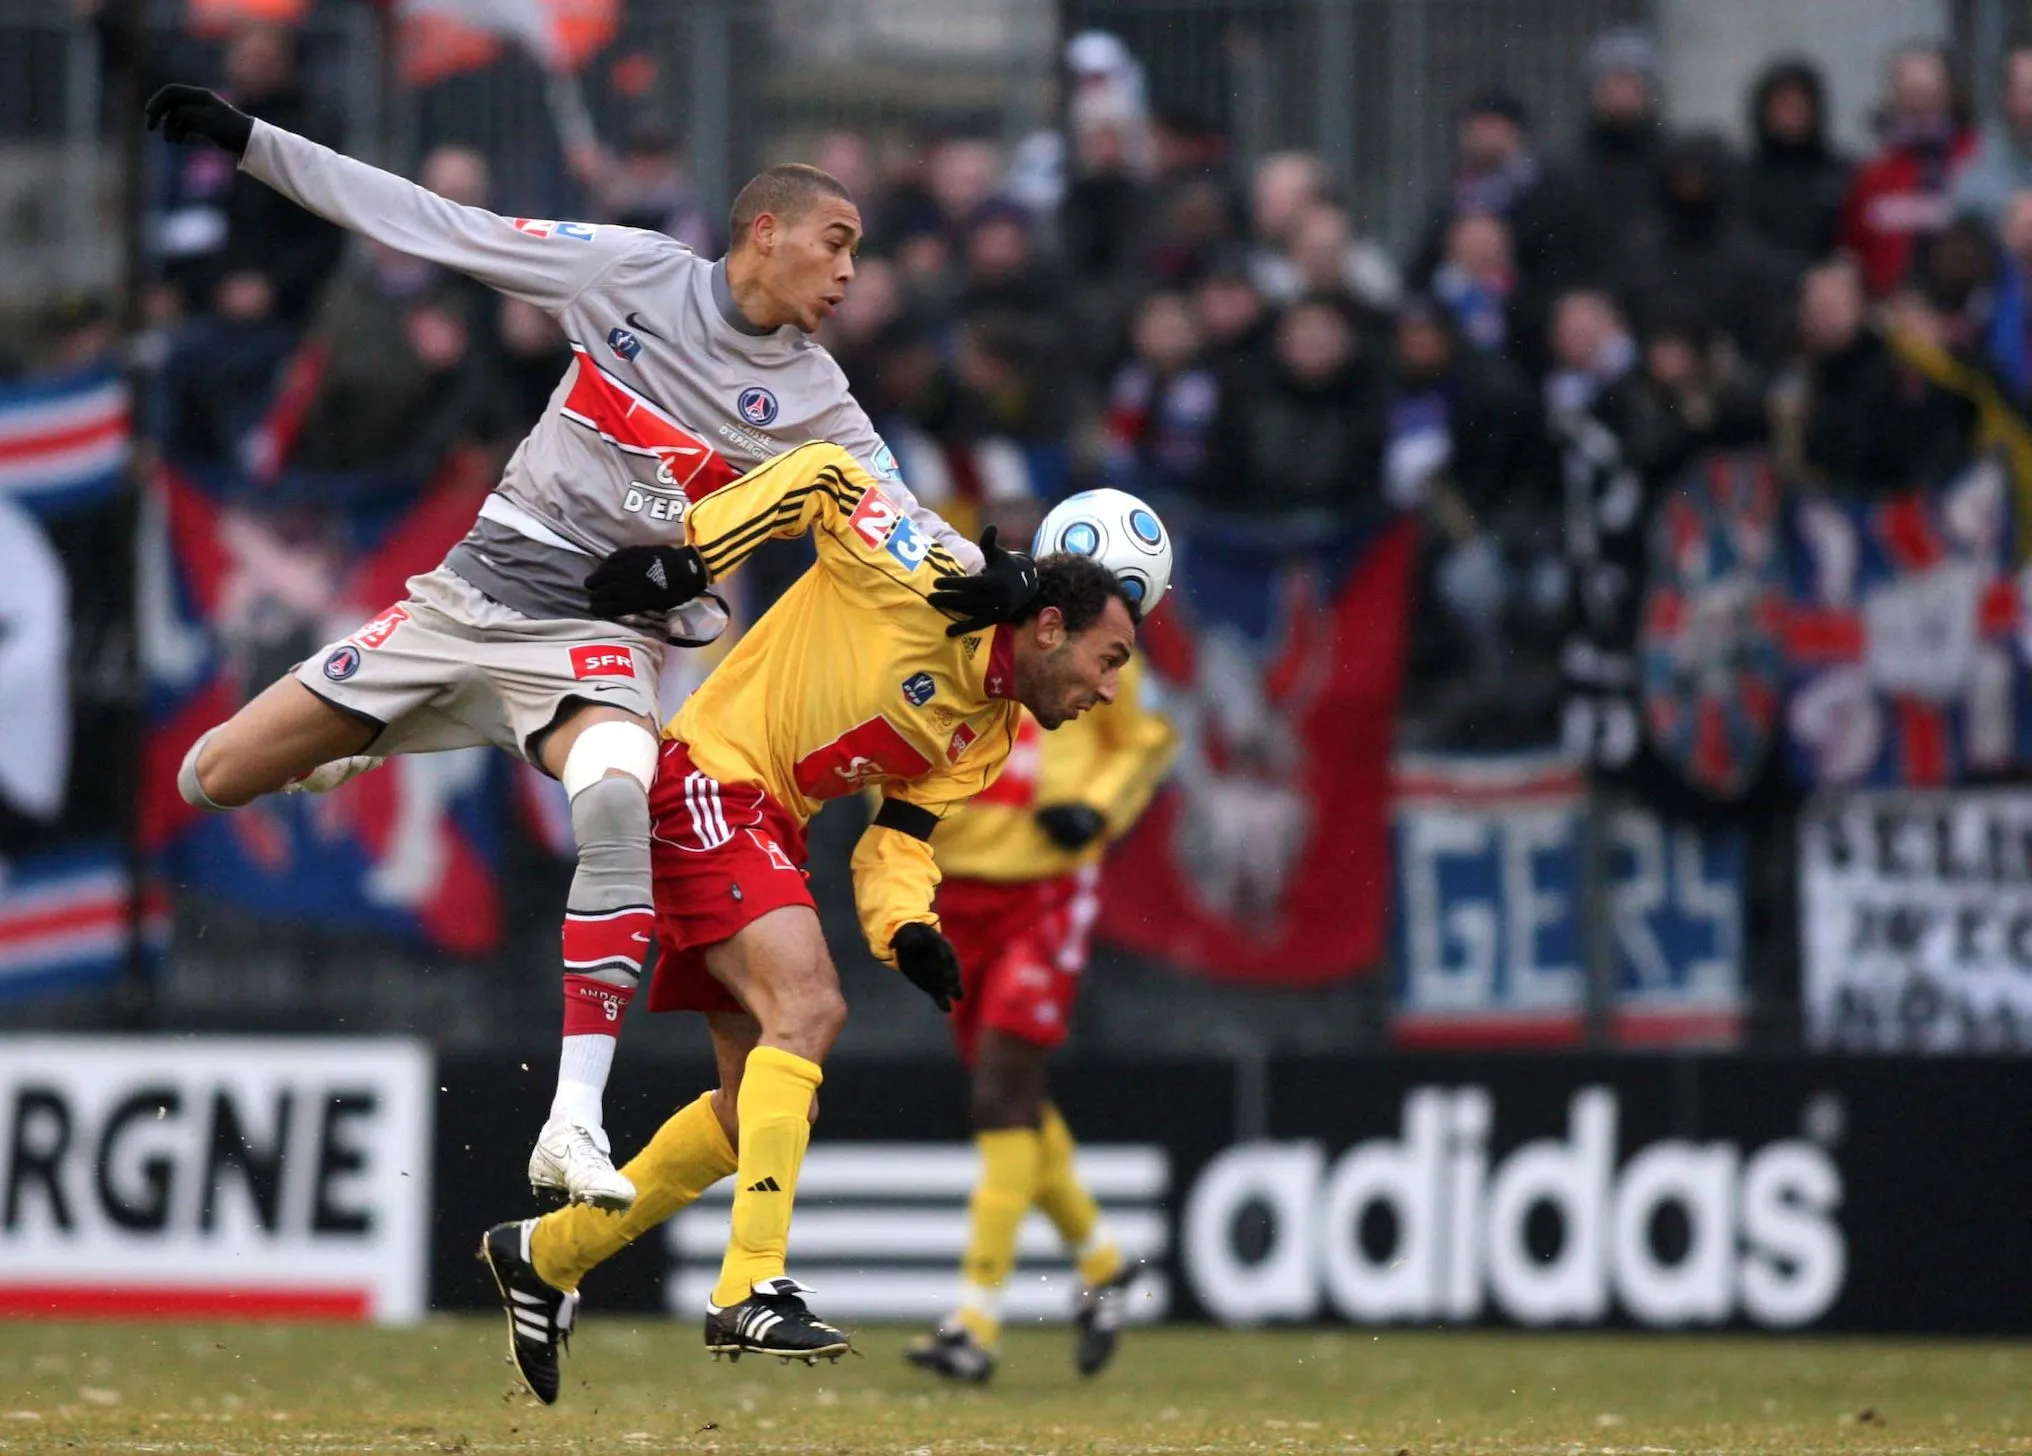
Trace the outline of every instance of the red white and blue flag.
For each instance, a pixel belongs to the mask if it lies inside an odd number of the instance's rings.
[[[99,366],[70,374],[0,387],[0,999],[66,991],[115,978],[127,962],[135,929],[161,927],[160,914],[137,917],[118,776],[104,767],[128,747],[116,718],[126,684],[118,680],[126,642],[125,472],[130,448],[129,391],[116,370]],[[70,562],[91,561],[95,570],[74,577]]]
[[[1176,590],[1142,634],[1150,676],[1181,739],[1172,782],[1109,860],[1099,933],[1113,943],[1221,979],[1269,985],[1314,986],[1358,973],[1382,961],[1391,882],[1388,805],[1393,722],[1402,683],[1416,527],[1393,517],[1325,547],[1297,549],[1247,543],[1229,529],[1182,534]]]
[[[7,385],[0,393],[0,494],[40,513],[62,512],[105,501],[118,493],[130,447],[130,398],[126,384],[111,368],[97,368],[49,380]]]
[[[149,670],[149,734],[144,763],[143,839],[176,889],[279,918],[377,929],[453,954],[482,955],[496,949],[502,931],[497,862],[507,759],[486,749],[401,757],[322,796],[272,796],[229,814],[203,814],[184,804],[175,787],[177,767],[194,740],[291,666],[294,657],[378,619],[403,598],[407,577],[432,568],[467,529],[493,478],[477,461],[457,455],[427,481],[348,481],[312,490],[285,472],[272,490],[253,487],[237,470],[166,461],[151,478],[142,527],[141,627]],[[280,502],[322,498],[384,504],[345,512]]]
[[[2001,462],[1984,459],[1940,488],[1867,501],[1822,496],[1801,500],[1791,510],[1791,597],[1784,631],[1790,691],[1786,726],[1790,762],[1808,787],[1936,787],[2009,769],[2032,758],[2032,678],[2019,632],[2024,610],[2010,569],[2014,536],[2008,475]]]

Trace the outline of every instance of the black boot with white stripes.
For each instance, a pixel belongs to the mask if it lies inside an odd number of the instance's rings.
[[[704,1329],[705,1346],[717,1360],[722,1354],[735,1361],[744,1353],[773,1354],[787,1362],[797,1358],[814,1365],[822,1357],[835,1361],[850,1348],[844,1333],[818,1319],[807,1308],[801,1296],[814,1291],[787,1277],[779,1277],[755,1283],[751,1297],[725,1309],[708,1303]]]
[[[556,1403],[560,1387],[559,1353],[567,1345],[579,1302],[579,1294],[562,1292],[545,1283],[537,1274],[530,1255],[530,1240],[536,1219],[499,1224],[484,1234],[479,1255],[493,1274],[510,1329],[512,1357],[524,1384],[545,1405]]]

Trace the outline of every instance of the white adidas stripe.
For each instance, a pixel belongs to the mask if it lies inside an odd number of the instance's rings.
[[[724,843],[732,838],[731,830],[725,819],[723,806],[720,796],[720,786],[717,780],[702,775],[702,795],[718,835],[717,843]]]
[[[717,782],[695,771],[687,776],[684,788],[687,805],[691,815],[695,835],[700,846],[705,849],[717,848],[732,838],[719,807]]]

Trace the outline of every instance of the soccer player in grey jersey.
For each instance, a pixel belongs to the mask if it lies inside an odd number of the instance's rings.
[[[203,809],[230,809],[277,790],[322,792],[394,755],[491,743],[524,756],[564,784],[579,853],[563,927],[564,1032],[556,1097],[529,1164],[532,1184],[579,1201],[625,1210],[635,1190],[611,1163],[601,1104],[621,1016],[633,995],[652,935],[647,794],[657,757],[657,678],[666,641],[693,646],[716,637],[727,620],[697,553],[681,546],[688,504],[784,449],[818,438],[846,447],[920,526],[975,575],[942,578],[946,602],[973,632],[1015,613],[1035,582],[1028,558],[964,540],[914,499],[833,359],[809,339],[851,283],[862,221],[843,185],[813,167],[779,166],[753,179],[734,202],[729,256],[711,263],[661,233],[602,225],[505,217],[463,205],[241,113],[202,88],[169,85],[149,101],[146,120],[174,143],[200,135],[238,156],[241,168],[311,211],[384,245],[461,271],[546,311],[564,327],[575,357],[468,534],[436,570],[411,579],[406,599],[316,655],[196,741],[178,775],[183,797]]]

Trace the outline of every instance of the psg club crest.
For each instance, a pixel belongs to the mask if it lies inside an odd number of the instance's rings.
[[[333,650],[327,657],[323,666],[324,675],[333,682],[342,682],[353,676],[359,669],[361,662],[361,650],[351,644],[344,644]]]
[[[760,386],[750,386],[742,391],[737,400],[737,410],[743,421],[752,427],[764,428],[774,423],[778,416],[779,410],[778,402],[772,392]]]

